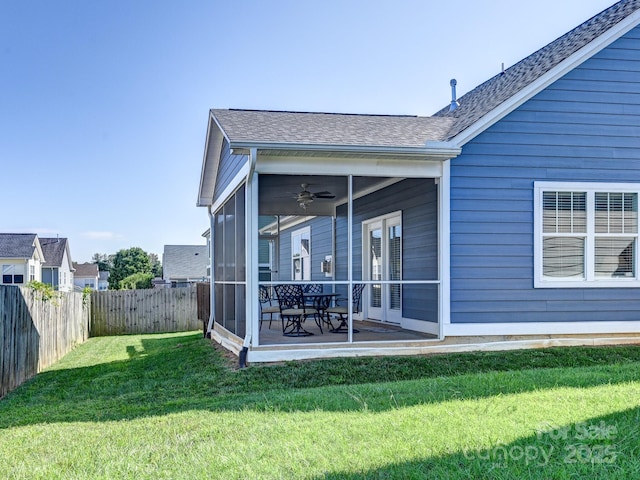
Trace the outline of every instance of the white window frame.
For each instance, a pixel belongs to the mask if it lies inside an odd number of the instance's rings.
[[[307,281],[311,281],[312,269],[311,261],[312,257],[311,252],[311,230],[310,226],[308,226],[291,232],[291,280]],[[295,266],[295,262],[298,258],[294,256],[294,243],[299,236],[300,240],[305,233],[308,236],[309,240],[308,256],[304,257],[300,257],[302,270],[301,274],[302,278],[296,280]],[[305,264],[303,259],[308,259],[308,270],[304,269]]]
[[[640,183],[608,183],[586,182],[534,182],[534,288],[640,288],[640,265],[639,261],[640,237],[639,233],[625,233],[620,235],[636,238],[636,248],[634,262],[635,277],[607,278],[596,278],[595,273],[595,238],[596,238],[594,217],[595,213],[594,193],[634,193],[638,195],[638,200],[640,204]],[[555,278],[551,279],[543,276],[543,211],[542,200],[544,192],[586,192],[586,219],[587,227],[585,251],[585,277],[581,279],[577,278]]]

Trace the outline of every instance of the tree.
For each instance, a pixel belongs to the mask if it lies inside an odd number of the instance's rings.
[[[149,253],[148,255],[151,263],[151,266],[153,277],[162,277],[162,266],[157,254],[153,253]]]
[[[114,255],[109,255],[105,254],[95,253],[91,259],[91,263],[98,264],[98,271],[105,271],[110,272],[113,264],[113,259]]]
[[[129,276],[137,273],[152,274],[151,262],[147,253],[139,247],[134,247],[129,249],[123,249],[117,252],[113,259],[113,265],[110,272],[109,281],[109,288],[116,290],[122,288],[121,281]]]
[[[135,273],[121,280],[120,285],[121,289],[148,289],[153,288],[152,280],[154,276],[150,273]]]

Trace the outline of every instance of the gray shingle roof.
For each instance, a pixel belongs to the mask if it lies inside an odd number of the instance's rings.
[[[488,80],[458,99],[459,107],[454,112],[449,112],[449,105],[439,111],[434,115],[446,118],[451,118],[455,119],[447,138],[452,138],[520,91],[586,45],[604,33],[640,7],[640,0],[622,0],[572,30],[499,74]]]
[[[212,114],[231,143],[253,143],[344,146],[357,147],[423,147],[427,141],[445,141],[453,138],[504,102],[512,97],[640,8],[640,0],[622,0],[615,4],[504,71],[483,83],[458,99],[459,107],[451,113],[448,105],[430,117],[296,112],[212,109]]]
[[[22,234],[0,233],[0,257],[7,258],[30,258],[33,256],[35,248],[36,234]]]
[[[454,120],[446,118],[409,116],[345,114],[298,112],[212,109],[212,113],[231,142],[240,142],[313,145],[334,145],[364,147],[424,147],[425,141],[439,141],[445,137]]]
[[[61,267],[67,243],[67,238],[40,238],[40,244],[45,260],[46,267]]]
[[[86,263],[78,264],[74,262],[73,265],[75,269],[74,276],[75,278],[84,277],[94,278],[99,276],[98,268],[98,264]]]

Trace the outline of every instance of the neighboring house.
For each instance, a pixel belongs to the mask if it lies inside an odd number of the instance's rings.
[[[452,81],[452,103],[430,117],[359,115],[211,109],[197,204],[211,213],[212,273],[212,314],[208,329],[214,339],[255,362],[328,356],[406,354],[421,353],[458,337],[519,339],[518,345],[541,345],[541,338],[553,338],[552,343],[587,341],[588,336],[637,335],[640,331],[640,256],[638,252],[638,202],[640,194],[640,0],[623,0],[457,99]],[[357,318],[377,322],[379,331],[394,328],[417,335],[412,341],[362,342],[353,330],[343,336],[317,335],[312,345],[295,342],[271,344],[259,322],[258,286],[294,281],[320,283],[326,291],[349,292],[355,283],[366,285],[361,315],[349,315],[349,326]]]
[[[75,272],[74,273],[74,285],[80,289],[87,287],[96,290],[99,286],[99,276],[98,265],[93,263],[81,263],[83,264],[74,263]]]
[[[2,275],[0,278],[0,284],[21,286],[31,281],[41,281],[41,268],[45,258],[37,234],[26,234],[0,233],[0,272]]]
[[[45,258],[45,262],[42,266],[42,282],[51,285],[56,290],[65,292],[72,291],[74,283],[73,278],[74,267],[71,257],[68,239],[64,238],[40,238],[40,244]]]
[[[207,281],[207,275],[209,263],[208,249],[206,245],[165,245],[162,262],[162,267],[164,284],[173,287],[182,287],[187,286],[193,283]]]
[[[110,272],[106,271],[99,271],[98,289],[99,291],[103,291],[108,290],[109,284],[108,286],[108,281],[110,274]]]

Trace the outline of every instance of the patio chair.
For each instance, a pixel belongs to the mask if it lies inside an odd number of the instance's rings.
[[[348,301],[348,299],[338,299],[336,302],[336,306],[327,308],[326,312],[329,314],[333,314],[338,316],[340,320],[340,323],[337,328],[330,330],[334,333],[343,333],[348,332],[348,319],[349,309],[347,305],[340,305],[339,301]],[[352,313],[356,314],[362,311],[361,305],[362,301],[362,294],[365,284],[354,284],[352,291]],[[354,329],[352,333],[358,333],[358,330]]]
[[[303,287],[303,292],[306,293],[322,293],[323,291],[323,286],[320,284],[308,284]]]
[[[269,328],[271,328],[271,324],[273,319],[273,315],[279,313],[280,309],[278,305],[273,302],[268,288],[262,285],[259,285],[259,295],[260,317],[260,330],[263,322],[266,320],[265,315],[269,315]],[[283,330],[284,328],[284,322],[283,324]]]
[[[308,316],[313,316],[322,334],[321,323],[318,318],[318,312],[315,308],[305,305],[303,297],[303,290],[301,285],[297,284],[284,284],[280,285],[275,285],[274,287],[278,301],[280,316],[283,322],[283,335],[288,336],[308,336],[314,334],[304,329],[302,325]]]
[[[302,286],[303,292],[305,294],[322,293],[323,291],[323,286],[320,284],[307,284]],[[305,299],[305,301],[306,305],[310,306],[315,307],[313,300],[313,298],[309,299]]]

